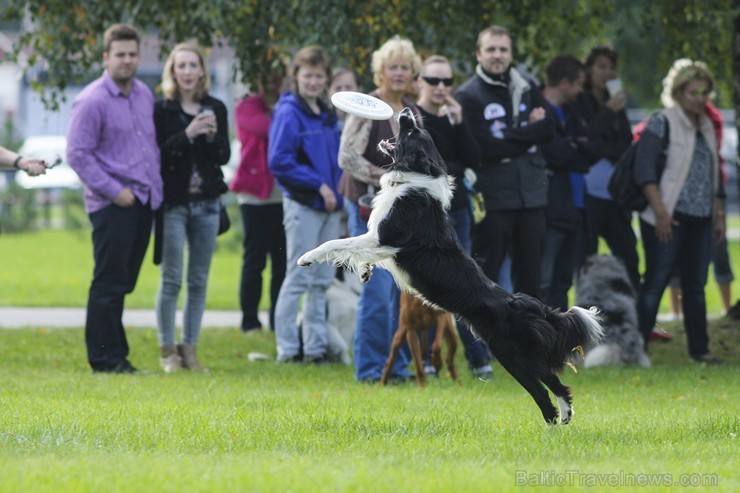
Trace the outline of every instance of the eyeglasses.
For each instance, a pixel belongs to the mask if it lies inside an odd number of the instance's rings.
[[[454,82],[454,78],[449,78],[429,77],[423,76],[421,79],[432,86],[437,86],[440,82],[444,84],[444,86],[448,87],[452,86]]]

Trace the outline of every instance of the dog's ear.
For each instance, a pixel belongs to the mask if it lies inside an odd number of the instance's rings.
[[[425,169],[424,168],[424,173],[436,177],[446,173],[446,167],[443,160],[436,147],[430,139],[431,146],[426,146],[424,150],[423,149],[424,156],[423,160]]]

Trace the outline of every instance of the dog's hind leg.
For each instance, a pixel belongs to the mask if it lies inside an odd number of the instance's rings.
[[[453,381],[458,381],[458,374],[455,365],[454,359],[458,346],[457,333],[452,319],[452,315],[448,312],[444,312],[437,315],[437,334],[441,332],[447,345],[447,351],[445,360],[447,365],[448,370]],[[442,344],[440,339],[440,349]]]
[[[423,387],[426,385],[426,375],[424,371],[422,347],[419,334],[416,330],[406,330],[406,339],[409,345],[412,354],[416,375],[417,382],[418,386]],[[426,341],[426,337],[422,337],[424,341]],[[427,347],[425,342],[424,346]]]
[[[530,394],[540,409],[545,420],[548,424],[557,425],[558,412],[552,403],[546,388],[542,384],[535,374],[533,369],[525,367],[512,359],[505,356],[502,358],[500,354],[496,354],[498,361]]]
[[[403,321],[403,317],[399,317],[401,321],[392,341],[390,353],[385,365],[380,381],[382,385],[387,385],[393,365],[404,340],[408,341],[414,356],[414,361],[417,368],[417,381],[420,386],[424,386],[425,383],[423,369],[417,362],[420,361],[420,357],[417,359],[412,342],[412,338],[416,340],[417,347],[420,351],[417,335],[412,333]],[[419,370],[421,367],[421,378],[419,378]],[[413,334],[413,338],[408,336]]]
[[[553,392],[556,398],[560,412],[560,424],[568,424],[572,419],[574,415],[574,410],[572,404],[572,396],[570,388],[562,384],[556,374],[552,373],[548,373],[545,377],[542,378],[542,382]]]

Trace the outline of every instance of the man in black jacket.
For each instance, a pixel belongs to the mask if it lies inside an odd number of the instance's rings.
[[[551,140],[553,133],[552,123],[546,119],[538,88],[512,67],[512,40],[508,30],[499,26],[492,26],[482,31],[478,36],[476,57],[478,61],[475,74],[458,89],[457,96],[472,132],[481,147],[482,166],[478,172],[478,187],[484,194],[486,205],[486,218],[475,228],[472,252],[488,277],[496,281],[507,253],[511,254],[513,287],[515,292],[522,292],[539,297],[540,268],[545,230],[545,206],[547,202],[547,179],[544,160],[538,147]]]
[[[585,224],[584,200],[585,194],[585,184],[584,175],[592,164],[602,157],[603,143],[589,139],[585,130],[571,105],[582,91],[586,73],[581,62],[572,56],[562,55],[553,59],[546,68],[547,83],[543,93],[545,101],[546,118],[552,122],[556,130],[555,137],[541,148],[548,166],[549,184],[546,212],[546,231],[544,251],[541,267],[542,279],[540,291],[542,301],[550,306],[565,310],[568,306],[568,293],[576,270],[582,244]]]

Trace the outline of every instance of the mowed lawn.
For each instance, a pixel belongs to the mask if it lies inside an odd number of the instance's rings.
[[[413,384],[382,386],[354,383],[352,368],[339,365],[310,366],[248,361],[250,351],[274,355],[274,339],[269,332],[245,338],[237,329],[205,329],[200,346],[203,363],[211,369],[207,374],[182,373],[166,375],[158,371],[156,331],[152,328],[129,329],[132,362],[149,374],[122,376],[92,374],[86,365],[82,328],[0,330],[0,492],[215,492],[238,491],[458,492],[511,491],[526,484],[550,491],[595,485],[594,491],[649,491],[675,491],[675,486],[687,485],[686,491],[738,491],[739,366],[737,322],[714,321],[711,328],[713,341],[727,363],[719,367],[689,363],[678,325],[668,324],[677,341],[653,346],[654,369],[567,369],[562,379],[574,389],[576,415],[571,425],[547,427],[530,396],[496,364],[494,380],[484,382],[472,379],[465,370],[458,386],[445,374],[421,391]]]
[[[268,332],[245,338],[237,328],[203,330],[199,352],[210,373],[164,375],[159,369],[155,328],[128,329],[132,363],[148,374],[128,376],[95,375],[87,368],[82,327],[51,329],[40,327],[16,330],[0,329],[0,492],[208,492],[243,491],[454,492],[511,491],[526,485],[549,492],[591,486],[594,491],[694,491],[740,491],[737,455],[740,401],[740,321],[721,319],[710,322],[712,349],[727,361],[723,366],[703,366],[689,362],[680,323],[663,324],[676,338],[673,343],[652,345],[653,369],[610,368],[566,370],[562,380],[574,389],[576,415],[571,425],[547,427],[531,397],[497,365],[491,382],[474,381],[466,372],[462,353],[456,357],[463,377],[458,386],[445,374],[422,391],[412,384],[384,387],[355,383],[350,366],[277,365],[274,361],[249,362],[250,351],[275,356],[274,337]],[[0,236],[0,305],[31,306],[84,306],[92,267],[89,232],[47,231]],[[241,258],[237,230],[219,238],[208,294],[208,308],[236,309]],[[135,293],[126,300],[129,307],[152,307],[159,273],[152,264],[149,252]],[[707,285],[710,313],[720,311],[715,286]]]
[[[89,229],[75,230],[48,230],[0,235],[0,257],[2,264],[0,271],[0,306],[36,306],[85,307],[93,269],[92,246]],[[212,309],[238,310],[241,267],[241,232],[238,213],[235,208],[231,213],[233,229],[218,238],[216,251],[213,258],[207,294],[207,308]],[[152,245],[150,241],[150,248],[144,261],[135,291],[126,298],[126,307],[131,308],[153,308],[159,281],[159,268],[152,263]],[[740,241],[732,240],[729,247],[736,279],[732,284],[733,303],[740,298]],[[711,268],[706,290],[708,314],[718,314],[723,311]],[[262,309],[267,310],[269,299],[269,286],[266,281],[263,286]],[[665,313],[670,309],[667,292],[661,304],[661,311]],[[733,217],[730,224],[735,228],[740,227],[740,222]],[[269,279],[269,269],[265,270],[265,280]],[[637,250],[642,254],[641,245]]]

